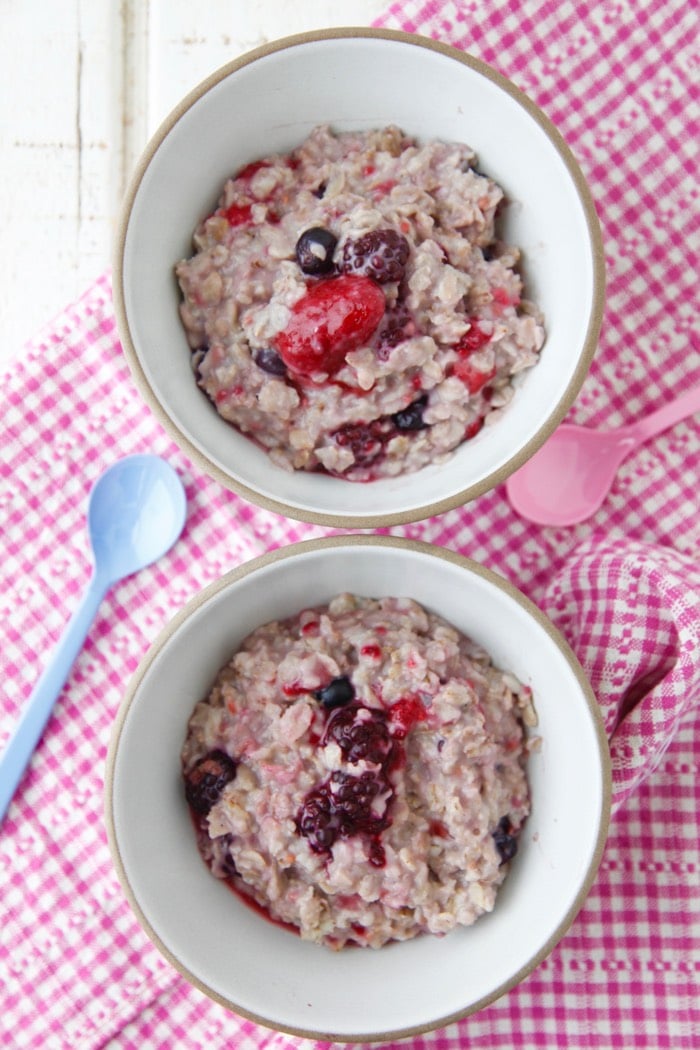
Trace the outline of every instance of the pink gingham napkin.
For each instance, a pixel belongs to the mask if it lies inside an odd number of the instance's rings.
[[[0,1040],[16,1048],[179,1047],[321,1047],[244,1022],[190,987],[152,947],[123,898],[110,858],[103,821],[103,775],[108,739],[125,684],[157,632],[195,592],[231,567],[272,547],[325,533],[248,505],[206,477],[173,445],[136,392],[117,340],[109,280],[106,275],[22,352],[4,383],[0,449],[1,590],[0,595],[0,744],[6,738],[88,575],[84,519],[86,494],[101,470],[122,455],[150,450],[166,457],[181,474],[190,512],[183,538],[162,561],[116,587],[100,612],[0,833]],[[458,550],[505,574],[545,610],[572,644],[593,684],[611,741],[615,815],[601,869],[584,908],[558,947],[520,986],[472,1018],[411,1041],[420,1050],[547,1048],[696,1048],[700,1043],[698,972],[700,968],[700,721],[700,595],[698,485],[700,419],[681,423],[628,457],[607,502],[591,521],[571,529],[538,528],[511,511],[502,488],[439,518],[391,530]],[[696,19],[684,0],[569,2],[511,0],[407,3],[391,6],[380,24],[441,38],[483,58],[522,87],[557,124],[585,169],[603,224],[608,270],[608,304],[599,353],[570,417],[580,422],[619,426],[700,380],[700,355],[690,339],[697,306],[697,57],[692,48]]]

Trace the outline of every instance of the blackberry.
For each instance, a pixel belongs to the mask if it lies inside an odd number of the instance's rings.
[[[185,776],[185,793],[187,801],[193,810],[200,815],[206,815],[219,798],[224,788],[236,776],[236,763],[224,752],[218,749],[210,752],[198,760]]]
[[[334,711],[328,721],[323,740],[324,744],[332,741],[338,744],[345,759],[352,764],[364,759],[373,763],[384,765],[391,755],[393,742],[387,724],[386,714],[382,710],[368,708],[358,704],[341,707]]]
[[[340,264],[341,270],[345,273],[370,277],[379,283],[399,282],[403,277],[410,250],[408,242],[404,236],[390,228],[372,230],[355,240],[347,240],[343,248]]]
[[[325,783],[308,794],[297,816],[296,823],[298,833],[307,839],[310,847],[314,852],[323,853],[330,851],[339,834],[339,823],[334,812],[328,787]]]
[[[380,774],[364,773],[359,776],[353,776],[337,770],[324,782],[307,795],[297,815],[296,824],[298,833],[307,839],[310,847],[315,853],[328,853],[338,838],[346,838],[360,834],[378,836],[389,824],[388,809],[392,792],[388,781]],[[387,795],[383,814],[375,812],[374,801],[379,794]],[[375,857],[370,852],[370,862],[377,866],[383,866],[377,851]]]
[[[384,455],[384,445],[393,432],[393,427],[389,419],[380,418],[369,423],[352,423],[346,424],[334,432],[332,436],[336,443],[343,448],[349,448],[354,457],[354,466],[361,467],[368,467],[376,463]]]
[[[390,785],[382,775],[378,777],[368,771],[358,776],[353,776],[337,770],[331,775],[330,790],[334,808],[338,816],[340,833],[344,838],[361,832],[377,834],[387,826],[386,807],[383,814],[378,814],[373,807],[374,800],[378,795],[391,793]]]
[[[508,815],[504,815],[499,822],[493,833],[493,838],[498,852],[501,858],[501,865],[507,863],[516,855],[518,847],[517,834],[513,827]]]

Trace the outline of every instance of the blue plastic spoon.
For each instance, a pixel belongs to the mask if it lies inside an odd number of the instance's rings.
[[[3,818],[24,771],[38,743],[56,701],[84,642],[103,597],[116,582],[144,568],[166,553],[180,536],[186,518],[186,501],[183,487],[177,474],[165,461],[154,455],[133,455],[120,460],[103,473],[91,490],[87,515],[89,538],[93,556],[93,571],[85,592],[70,620],[49,662],[38,681],[0,758],[0,822]]]

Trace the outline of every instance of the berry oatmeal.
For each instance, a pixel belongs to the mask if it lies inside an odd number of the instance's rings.
[[[434,141],[421,145],[394,127],[340,135],[321,125],[296,150],[251,163],[226,182],[216,210],[200,223],[194,234],[194,255],[175,266],[182,294],[181,315],[191,349],[197,381],[224,419],[262,446],[276,464],[291,470],[319,471],[358,482],[403,474],[439,461],[498,418],[513,395],[515,378],[536,363],[545,335],[538,308],[524,299],[518,249],[498,239],[495,218],[505,195],[496,183],[477,169],[475,154],[468,146]]]
[[[303,938],[338,949],[350,944],[374,947],[426,933],[442,935],[492,909],[530,808],[526,764],[531,745],[526,729],[535,722],[531,691],[507,672],[495,668],[486,651],[411,599],[367,599],[343,593],[326,605],[256,629],[218,675],[210,695],[193,711],[182,753],[185,793],[195,822],[199,848],[211,871],[279,922],[295,927]]]

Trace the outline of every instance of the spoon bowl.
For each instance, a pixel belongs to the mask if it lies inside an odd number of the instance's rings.
[[[700,386],[695,386],[637,422],[614,430],[602,431],[571,424],[561,425],[534,456],[506,482],[506,492],[511,505],[523,517],[537,524],[557,526],[568,526],[584,521],[595,513],[604,502],[622,461],[635,448],[685,418],[700,410]]]
[[[88,508],[88,530],[96,571],[106,578],[114,582],[144,568],[165,554],[180,535],[185,517],[185,495],[177,473],[163,460],[153,455],[133,455],[118,461],[98,479],[91,493]]]
[[[177,474],[165,461],[154,455],[133,455],[118,461],[99,478],[91,491],[88,508],[88,531],[93,558],[93,571],[82,599],[72,616],[48,664],[40,677],[0,758],[0,822],[4,815],[86,636],[105,593],[118,580],[139,571],[166,553],[179,537],[186,518],[186,502],[183,488]]]
[[[522,516],[538,524],[557,526],[573,525],[590,517],[603,504],[621,463],[636,444],[634,437],[620,431],[597,431],[573,424],[566,424],[561,426],[533,457],[506,482],[507,494],[513,508]]]

